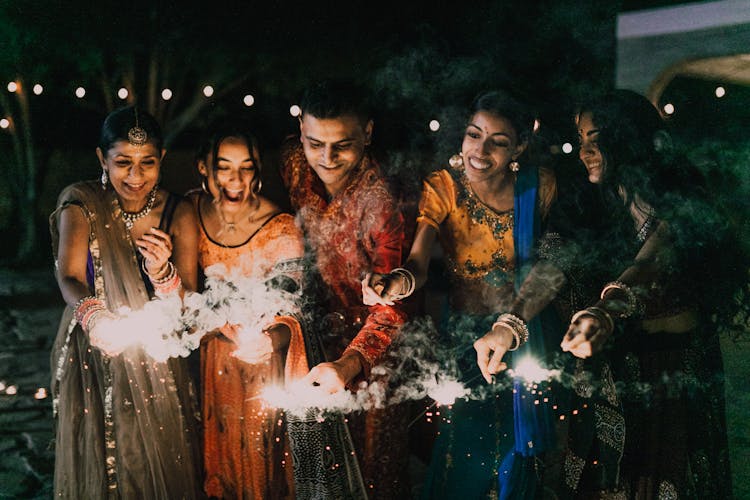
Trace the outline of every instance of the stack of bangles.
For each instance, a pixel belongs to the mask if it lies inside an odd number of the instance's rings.
[[[171,261],[167,261],[165,265],[157,274],[157,276],[161,275],[163,277],[155,278],[146,270],[145,262],[145,258],[142,262],[142,267],[144,271],[148,276],[153,286],[156,293],[160,295],[168,295],[178,290],[181,285],[181,280],[176,271],[175,267]]]
[[[631,288],[626,284],[620,281],[614,281],[606,284],[602,290],[600,296],[600,300],[605,300],[605,297],[610,290],[620,290],[625,296],[627,301],[627,305],[626,309],[616,316],[619,318],[626,318],[636,313],[642,313],[642,305]]]
[[[611,315],[603,308],[595,306],[592,306],[579,311],[574,314],[571,319],[571,323],[576,323],[580,317],[586,315],[591,316],[597,319],[604,330],[610,333],[614,330],[614,322]]]
[[[80,324],[85,332],[89,332],[93,319],[97,316],[107,311],[107,309],[103,301],[93,296],[87,296],[80,299],[76,304],[74,311],[74,316],[77,323]]]
[[[525,321],[517,316],[509,313],[505,313],[500,315],[492,326],[492,330],[497,325],[508,327],[514,335],[514,342],[507,350],[512,351],[516,350],[528,341],[529,335],[528,327]]]
[[[412,272],[404,268],[394,268],[389,274],[394,277],[399,276],[403,278],[401,290],[391,298],[394,300],[401,300],[410,296],[415,291],[416,285],[416,280]]]

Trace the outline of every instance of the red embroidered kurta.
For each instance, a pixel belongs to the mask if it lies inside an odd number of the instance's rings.
[[[327,314],[322,321],[322,332],[328,360],[335,360],[348,350],[356,351],[360,355],[365,377],[369,377],[371,367],[380,360],[406,320],[406,315],[400,306],[364,306],[362,302],[361,281],[367,271],[383,273],[401,265],[407,244],[402,216],[395,197],[390,192],[378,166],[367,155],[352,173],[349,184],[331,200],[327,200],[323,184],[307,162],[299,139],[286,143],[282,149],[282,177],[289,192],[292,204],[301,219],[307,241],[314,252],[316,265],[329,295]],[[347,420],[355,446],[363,479],[370,500],[405,498],[409,496],[408,477],[408,412],[404,404],[347,415]]]
[[[339,339],[324,339],[329,360],[334,360],[347,350],[356,350],[361,356],[366,377],[385,352],[407,318],[400,306],[363,306],[361,282],[366,272],[385,273],[400,265],[405,254],[404,222],[396,200],[391,193],[377,164],[366,155],[361,164],[352,172],[349,184],[331,200],[327,201],[323,184],[308,163],[300,143],[287,141],[282,149],[282,177],[288,190],[293,207],[301,218],[306,237],[315,254],[317,268],[330,293],[325,325],[340,335]]]

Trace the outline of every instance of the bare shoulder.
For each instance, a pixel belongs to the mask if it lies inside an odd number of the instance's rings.
[[[197,217],[195,212],[195,208],[192,201],[189,199],[181,196],[176,206],[173,217],[173,228],[178,231],[193,230],[197,230]]]

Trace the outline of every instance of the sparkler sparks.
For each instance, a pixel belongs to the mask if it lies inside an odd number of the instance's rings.
[[[552,370],[544,368],[538,361],[530,357],[526,357],[517,362],[514,369],[509,369],[508,374],[513,377],[520,377],[527,383],[531,384],[541,382],[555,377],[560,374],[560,370]]]

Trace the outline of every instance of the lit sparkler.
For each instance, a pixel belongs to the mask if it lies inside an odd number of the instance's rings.
[[[527,356],[518,361],[513,369],[508,369],[508,374],[512,377],[522,378],[527,383],[532,383],[530,384],[541,382],[557,376],[560,374],[560,370],[552,370],[544,368],[537,360]]]

